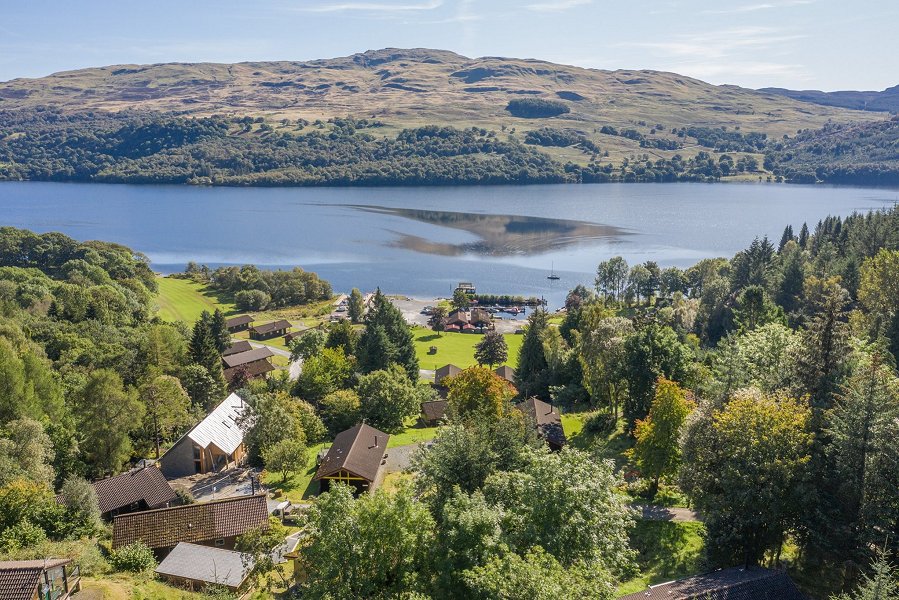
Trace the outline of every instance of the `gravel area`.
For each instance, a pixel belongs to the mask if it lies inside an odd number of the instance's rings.
[[[428,326],[429,316],[420,313],[427,306],[434,306],[442,299],[436,298],[427,299],[403,298],[397,298],[395,297],[390,300],[402,313],[405,319],[409,324],[424,327]],[[525,319],[523,315],[516,320],[512,315],[504,314],[494,315],[494,324],[497,331],[501,333],[513,333],[523,327]]]

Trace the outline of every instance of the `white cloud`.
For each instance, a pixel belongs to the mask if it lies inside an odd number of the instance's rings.
[[[405,12],[424,11],[437,9],[443,5],[443,0],[431,0],[426,2],[401,4],[369,2],[351,2],[328,4],[318,6],[296,9],[305,12],[325,13],[332,12],[357,11],[398,12]]]
[[[717,9],[710,9],[702,11],[703,14],[732,14],[749,13],[773,9],[786,8],[794,6],[808,5],[812,4],[817,0],[788,0],[783,2],[772,2],[753,4],[742,5],[731,8]]]
[[[529,10],[539,12],[563,12],[575,7],[592,4],[593,0],[552,0],[545,2],[541,2],[527,5],[526,8]]]

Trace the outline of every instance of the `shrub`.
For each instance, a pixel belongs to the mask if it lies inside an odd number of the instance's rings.
[[[235,303],[240,310],[263,310],[267,307],[271,300],[271,296],[262,290],[241,290],[235,294]]]
[[[135,542],[126,546],[111,551],[109,558],[110,562],[115,569],[121,571],[142,572],[154,569],[157,563],[154,555],[152,551],[147,545],[142,542]]]
[[[617,424],[614,415],[606,413],[595,413],[585,420],[584,431],[595,434],[607,434],[612,432],[615,428]]]
[[[516,117],[531,118],[539,118],[556,116],[570,112],[568,106],[559,101],[546,100],[537,98],[522,98],[509,101],[506,110]]]
[[[7,552],[13,552],[25,548],[33,547],[47,540],[47,537],[43,529],[27,520],[24,520],[5,530],[0,537],[0,551]]]

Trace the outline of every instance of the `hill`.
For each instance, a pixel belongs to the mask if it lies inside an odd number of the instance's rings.
[[[569,111],[550,120],[587,130],[607,124],[620,127],[642,122],[661,125],[665,129],[698,125],[736,127],[778,136],[811,127],[820,127],[829,120],[846,121],[868,116],[842,109],[811,105],[778,95],[732,86],[716,86],[678,74],[643,70],[594,70],[536,60],[493,57],[469,58],[447,51],[423,49],[381,49],[345,57],[304,62],[254,62],[233,64],[181,63],[146,65],[119,65],[63,72],[36,79],[17,79],[0,84],[0,110],[52,106],[74,112],[134,109],[204,115],[214,114],[314,120],[348,116],[375,119],[397,128],[434,124],[493,128],[514,127],[530,121],[513,117],[505,108],[512,99],[537,98],[562,103]]]
[[[807,90],[799,91],[780,88],[763,88],[758,91],[819,105],[845,108],[878,112],[899,112],[899,85],[880,91],[844,91],[826,92],[815,90]]]

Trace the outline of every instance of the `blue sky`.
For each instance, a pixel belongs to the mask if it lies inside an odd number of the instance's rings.
[[[882,89],[899,83],[899,1],[890,0],[519,0],[309,0],[301,2],[254,0],[156,0],[140,2],[129,0],[0,0],[0,80],[39,76],[66,69],[124,63],[272,60],[302,60],[340,56],[383,47],[425,47],[447,49],[469,56],[504,56],[536,58],[594,68],[646,68],[679,72],[717,84],[730,83],[751,87],[777,86],[806,89]]]

